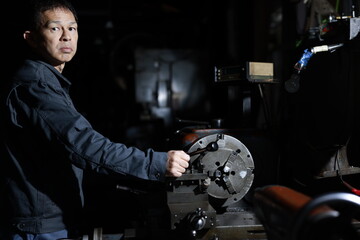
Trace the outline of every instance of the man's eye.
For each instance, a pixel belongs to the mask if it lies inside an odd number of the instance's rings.
[[[69,30],[72,31],[76,31],[76,28],[74,27],[70,27]]]
[[[56,31],[60,29],[57,27],[52,27],[51,29],[52,31]]]

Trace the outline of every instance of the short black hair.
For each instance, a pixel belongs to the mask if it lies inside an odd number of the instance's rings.
[[[23,30],[37,30],[40,28],[40,24],[41,14],[46,11],[49,10],[58,9],[56,8],[65,9],[71,11],[75,18],[76,22],[78,22],[78,18],[77,13],[74,7],[70,1],[66,0],[30,0],[28,8],[26,8],[26,12],[25,14],[26,20],[24,21]]]

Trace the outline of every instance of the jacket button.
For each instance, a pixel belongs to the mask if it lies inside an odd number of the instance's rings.
[[[160,177],[160,173],[156,173],[155,176],[158,180]]]
[[[25,226],[25,224],[24,223],[20,223],[17,225],[20,230],[24,228]]]

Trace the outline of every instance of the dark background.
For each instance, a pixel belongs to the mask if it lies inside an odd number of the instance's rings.
[[[213,119],[224,119],[223,127],[234,131],[239,139],[244,142],[254,156],[255,166],[255,186],[277,183],[290,186],[313,195],[326,191],[340,190],[346,191],[337,178],[319,179],[313,178],[341,146],[347,146],[348,159],[351,166],[359,166],[358,156],[359,130],[359,50],[357,38],[350,41],[346,31],[333,31],[322,39],[310,31],[309,10],[302,1],[290,0],[263,0],[243,1],[235,0],[191,1],[187,0],[129,1],[78,1],[73,1],[79,16],[79,43],[78,52],[72,62],[67,64],[64,74],[72,81],[71,95],[79,111],[84,114],[97,130],[114,141],[136,146],[143,149],[150,147],[159,150],[185,147],[176,143],[176,132],[186,127],[199,128],[208,127]],[[112,180],[89,176],[88,188],[90,195],[95,196],[97,212],[90,212],[96,224],[102,224],[109,215],[115,215],[125,209],[118,201],[128,201],[130,206],[138,204],[139,200],[130,193],[114,195],[114,184]],[[218,83],[214,81],[214,66],[239,66],[248,61],[274,63],[275,83],[263,84],[264,98],[260,95],[258,84],[250,83],[245,79],[228,83]],[[11,16],[4,16],[3,25],[12,26],[2,33],[5,65],[3,71],[15,61],[22,50],[22,40],[16,29],[18,16],[22,11],[22,1],[15,1],[3,6],[6,13],[9,9]],[[299,91],[293,93],[286,92],[284,85],[293,72],[293,67],[306,49],[314,46],[344,42],[344,47],[332,53],[327,52],[314,55],[301,75]],[[346,16],[351,15],[351,3],[358,7],[358,1],[340,1],[339,14]],[[159,102],[158,95],[160,87],[165,87],[166,102]],[[356,175],[348,175],[346,179],[356,186]],[[153,188],[145,183],[140,183],[145,190]],[[243,106],[246,99],[251,99],[251,105]],[[337,1],[329,1],[334,7]]]

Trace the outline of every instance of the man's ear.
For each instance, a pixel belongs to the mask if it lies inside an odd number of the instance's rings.
[[[36,42],[34,38],[35,37],[33,32],[29,31],[26,31],[23,33],[23,37],[31,47],[35,48],[36,46]]]

